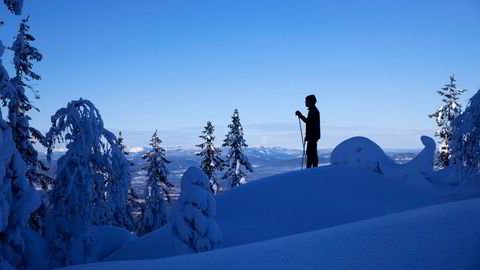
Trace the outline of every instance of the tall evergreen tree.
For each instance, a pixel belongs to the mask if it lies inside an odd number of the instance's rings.
[[[444,168],[448,166],[452,154],[451,149],[450,142],[452,135],[452,130],[451,123],[462,111],[462,106],[458,101],[461,94],[467,90],[462,89],[458,89],[456,85],[454,75],[450,75],[450,83],[447,84],[437,92],[442,98],[443,105],[438,108],[437,111],[429,115],[430,118],[435,118],[437,126],[441,129],[435,132],[435,136],[439,137],[440,152],[435,165],[440,168]]]
[[[50,198],[53,206],[47,213],[47,235],[51,260],[50,265],[56,267],[88,262],[92,255],[94,244],[90,227],[91,223],[100,224],[109,224],[117,208],[125,209],[128,191],[125,174],[126,160],[116,143],[115,135],[104,128],[103,121],[98,111],[90,101],[81,99],[68,103],[66,108],[59,109],[52,118],[52,126],[47,134],[48,150],[48,157],[50,157],[55,143],[66,141],[67,152],[58,161],[56,178]],[[105,217],[105,220],[98,220],[100,216]]]
[[[128,194],[131,187],[131,176],[129,170],[130,164],[125,155],[117,144],[118,150],[111,149],[109,156],[110,160],[111,160],[110,165],[111,170],[109,172],[107,186],[107,204],[111,211],[111,215],[107,224],[132,230],[133,228],[133,217],[128,205]]]
[[[20,154],[16,148],[12,136],[12,128],[4,121],[0,109],[0,269],[25,268],[31,263],[25,256],[26,244],[22,231],[27,226],[27,222],[30,216],[38,207],[40,203],[40,196],[33,186],[31,185],[26,177],[27,167]],[[1,58],[5,48],[0,41],[0,89],[4,90],[13,87],[8,79],[8,74],[2,64]]]
[[[214,141],[215,137],[213,135],[214,127],[210,121],[208,121],[204,131],[202,131],[202,135],[198,136],[205,141],[197,146],[203,150],[195,155],[202,157],[202,160],[200,166],[203,171],[209,180],[210,186],[211,191],[215,194],[219,188],[219,184],[216,175],[215,171],[223,171],[224,161],[220,158],[222,150],[215,148]]]
[[[23,0],[4,0],[4,3],[11,12],[16,15],[21,15],[23,7]]]
[[[169,189],[174,186],[168,180],[168,170],[166,165],[171,162],[165,158],[165,150],[160,146],[161,142],[156,130],[151,139],[150,146],[153,148],[142,157],[148,162],[147,171],[147,180],[145,190],[145,204],[142,215],[142,221],[140,225],[139,232],[142,235],[152,231],[164,225],[168,221],[165,205],[165,199],[170,202],[169,193]]]
[[[112,168],[111,181],[109,181],[109,187],[107,192],[108,196],[107,198],[112,206],[114,207],[113,212],[113,217],[110,223],[112,225],[125,228],[131,231],[135,231],[135,224],[131,199],[132,192],[130,167],[134,165],[133,163],[126,158],[129,154],[123,142],[122,132],[119,132],[116,142],[119,151],[116,152],[112,152]]]
[[[242,165],[247,171],[253,172],[253,169],[247,157],[243,152],[243,148],[249,147],[248,146],[243,136],[243,129],[240,122],[239,114],[236,108],[232,116],[232,123],[228,125],[229,131],[224,140],[223,147],[228,147],[227,161],[226,161],[228,169],[222,178],[225,179],[231,179],[231,186],[232,188],[240,185],[246,182],[246,173],[241,169]]]
[[[89,101],[80,100],[67,103],[67,107],[58,110],[52,118],[52,126],[46,136],[49,143],[48,154],[50,158],[55,142],[67,141],[67,152],[57,162],[57,170],[55,183],[51,195],[51,200],[53,207],[47,214],[47,239],[49,244],[50,262],[50,267],[60,267],[75,264],[89,262],[94,246],[94,241],[90,227],[93,219],[92,212],[94,207],[92,205],[95,168],[91,160],[93,152],[98,152],[101,147],[100,139],[103,125],[97,110]]]
[[[460,175],[462,178],[466,178],[480,171],[480,90],[478,90],[476,94],[471,98],[467,107],[463,113],[455,118],[452,123],[452,127],[453,131],[451,143],[452,153],[452,163],[459,165]]]
[[[33,109],[38,110],[31,103],[25,92],[26,88],[34,91],[35,98],[39,98],[38,93],[26,83],[30,80],[41,80],[40,75],[32,71],[33,61],[42,61],[42,55],[38,50],[30,44],[35,38],[29,33],[28,17],[22,20],[16,39],[10,49],[14,51],[14,61],[16,76],[10,80],[13,87],[12,91],[4,91],[0,97],[3,101],[3,105],[8,107],[8,122],[12,128],[13,136],[16,146],[27,166],[27,177],[33,184],[46,190],[53,180],[46,175],[47,166],[38,159],[38,154],[33,145],[38,141],[42,144],[47,145],[44,136],[36,129],[30,126],[29,121],[32,119],[26,114]]]
[[[135,218],[135,213],[139,212],[143,212],[143,208],[144,204],[141,203],[141,198],[137,195],[132,186],[130,180],[129,184],[127,196],[127,215],[129,222],[125,228],[132,232],[136,232],[139,227],[139,222],[137,218]],[[127,149],[123,142],[124,138],[122,132],[119,132],[117,139],[117,143],[120,149],[126,157],[130,154]],[[135,165],[133,161],[128,160],[128,161],[130,167]],[[128,172],[130,179],[131,177],[130,171]]]

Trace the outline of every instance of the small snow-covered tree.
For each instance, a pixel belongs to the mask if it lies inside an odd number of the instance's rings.
[[[25,257],[25,243],[22,234],[22,230],[26,225],[31,214],[37,209],[40,204],[40,199],[39,195],[35,189],[29,182],[26,176],[27,171],[27,167],[16,147],[12,137],[12,132],[11,128],[3,119],[0,110],[0,268],[5,269],[22,268],[30,263]],[[14,87],[8,82],[8,75],[5,69],[1,63],[1,57],[5,47],[0,43],[0,86],[2,89]]]
[[[451,122],[462,112],[462,106],[458,101],[461,94],[467,90],[462,89],[458,89],[456,85],[454,75],[450,75],[450,82],[436,92],[442,97],[443,105],[437,109],[437,111],[429,115],[430,118],[435,118],[436,124],[440,128],[435,134],[439,139],[440,152],[435,165],[440,168],[444,168],[448,166],[452,154],[451,149],[450,142],[452,134]]]
[[[236,108],[232,116],[232,123],[228,125],[229,129],[230,129],[224,140],[223,147],[228,147],[227,161],[226,161],[228,169],[222,178],[225,179],[231,179],[231,188],[235,187],[245,183],[246,181],[246,173],[242,169],[243,165],[248,171],[253,172],[253,169],[247,157],[243,152],[243,148],[248,147],[244,138],[243,129],[240,122],[239,114]]]
[[[90,226],[99,215],[99,211],[107,217],[113,216],[112,212],[106,213],[101,211],[114,211],[116,199],[112,199],[107,203],[106,199],[121,188],[113,188],[113,186],[124,186],[124,184],[114,182],[125,180],[117,175],[122,175],[124,160],[123,154],[115,143],[116,139],[113,134],[104,128],[103,121],[98,111],[90,101],[81,99],[67,103],[67,107],[58,110],[52,118],[52,126],[47,134],[48,150],[48,157],[50,157],[55,143],[66,141],[67,152],[57,161],[57,172],[54,186],[51,195],[51,202],[53,207],[47,214],[47,235],[51,260],[49,265],[56,267],[88,262],[91,258],[94,245]],[[118,197],[125,197],[119,190]],[[110,183],[111,189],[104,187]]]
[[[165,200],[169,200],[169,189],[174,186],[168,180],[168,170],[166,165],[171,162],[165,158],[165,150],[160,146],[161,142],[156,130],[151,139],[150,146],[153,148],[142,157],[148,162],[147,171],[147,180],[145,188],[145,206],[143,207],[142,220],[139,230],[139,234],[142,235],[150,232],[164,225],[167,221],[167,217],[165,205]]]
[[[215,194],[219,188],[219,184],[215,172],[223,170],[224,162],[221,158],[221,150],[216,148],[215,149],[214,141],[215,137],[213,135],[214,127],[210,121],[208,121],[204,131],[202,131],[202,135],[198,136],[205,141],[197,146],[203,150],[195,154],[202,158],[201,162],[200,167],[208,178],[209,179],[211,191]]]
[[[480,90],[478,90],[476,94],[471,98],[467,107],[463,113],[455,118],[452,123],[452,138],[451,142],[452,154],[452,163],[459,165],[460,171],[462,178],[465,178],[479,172],[480,170]]]
[[[120,151],[124,153],[124,155],[128,156],[129,154],[129,152],[128,152],[126,147],[123,141],[124,141],[124,139],[121,131],[120,131],[117,137],[116,143],[118,146]]]
[[[183,174],[181,182],[181,194],[172,209],[170,217],[175,251],[180,254],[206,251],[216,249],[222,240],[221,233],[214,219],[216,211],[216,203],[213,195],[209,192],[210,184],[207,176],[199,168],[191,167]]]

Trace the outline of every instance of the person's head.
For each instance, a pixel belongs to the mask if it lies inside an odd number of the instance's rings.
[[[305,98],[305,106],[309,108],[310,108],[314,107],[317,101],[315,95],[310,95]]]

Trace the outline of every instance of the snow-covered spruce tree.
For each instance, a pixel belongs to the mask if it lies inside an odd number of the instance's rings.
[[[174,249],[178,254],[182,254],[206,251],[216,249],[222,240],[221,233],[216,223],[213,219],[216,211],[216,203],[214,198],[210,191],[210,184],[207,176],[199,168],[191,167],[183,174],[181,182],[181,194],[172,209],[170,218],[172,229]]]
[[[430,118],[435,118],[437,126],[441,129],[437,130],[434,136],[440,137],[439,142],[440,152],[435,165],[440,168],[444,168],[448,166],[452,153],[450,143],[452,132],[451,122],[462,112],[462,106],[458,102],[460,95],[467,90],[461,89],[457,89],[456,82],[454,75],[450,75],[450,83],[447,84],[437,92],[442,98],[443,105],[438,108],[437,111],[429,115]]]
[[[141,200],[139,196],[135,192],[131,184],[131,175],[129,169],[128,171],[129,183],[127,195],[127,211],[126,209],[127,219],[128,223],[124,224],[126,229],[132,232],[136,232],[139,227],[139,222],[137,218],[135,218],[135,213],[141,213],[144,205],[140,202]],[[130,154],[127,149],[123,142],[123,136],[121,131],[117,138],[117,144],[119,148],[124,154],[126,157]],[[132,161],[128,160],[129,167],[135,165]]]
[[[91,233],[90,228],[97,211],[115,210],[114,198],[108,203],[101,198],[108,198],[109,192],[105,196],[106,187],[109,183],[113,186],[124,186],[124,184],[114,183],[112,179],[122,179],[121,177],[111,176],[115,170],[121,175],[120,164],[127,163],[121,160],[123,154],[115,143],[116,139],[112,133],[105,129],[100,114],[93,104],[87,100],[80,100],[68,102],[67,107],[59,109],[52,118],[52,126],[47,134],[48,150],[48,159],[51,154],[55,143],[66,141],[67,152],[58,160],[56,177],[51,196],[52,209],[47,213],[47,236],[51,261],[50,262],[51,267],[57,267],[88,262],[94,248],[94,240]],[[111,217],[114,213],[104,214]],[[101,194],[97,194],[100,190]]]
[[[136,196],[131,186],[131,175],[129,167],[133,166],[135,164],[126,158],[129,154],[123,142],[122,132],[119,132],[116,142],[119,150],[118,154],[112,155],[112,168],[117,168],[117,172],[113,174],[114,178],[120,180],[115,181],[111,186],[116,188],[110,190],[111,195],[109,196],[110,200],[113,200],[115,206],[113,219],[111,225],[125,228],[130,231],[134,231],[136,227],[133,215],[133,212],[137,203],[133,201]],[[119,196],[115,191],[117,188]],[[119,153],[124,155],[120,156]]]
[[[480,90],[478,90],[476,94],[471,98],[467,107],[463,113],[455,118],[452,123],[452,138],[451,142],[452,156],[452,163],[459,165],[460,173],[462,178],[466,178],[480,171]]]
[[[116,143],[121,151],[125,154],[124,155],[128,156],[129,154],[129,153],[126,149],[126,145],[125,147],[123,140],[124,142],[124,139],[121,131],[120,131],[117,137]]]
[[[11,128],[3,119],[0,110],[0,269],[7,269],[24,268],[30,263],[24,254],[25,248],[25,243],[22,234],[22,230],[27,226],[27,222],[31,214],[37,209],[40,204],[40,197],[35,188],[31,185],[26,177],[27,167],[20,154],[16,148],[12,136],[12,132]],[[1,57],[5,48],[0,42],[0,89],[13,88],[8,79],[8,75],[1,61]]]
[[[116,150],[112,149],[109,153],[110,155],[109,159],[111,160],[110,164],[111,168],[107,182],[107,205],[111,208],[112,214],[111,218],[106,224],[125,228],[129,230],[133,230],[133,218],[132,214],[129,210],[128,203],[128,193],[131,186],[131,176],[129,172],[130,163],[126,158],[124,152],[119,148]]]
[[[11,12],[16,15],[21,15],[23,7],[23,0],[4,0],[4,3]]]
[[[167,215],[165,205],[165,200],[170,200],[169,195],[169,189],[174,186],[168,180],[168,171],[166,165],[171,162],[165,158],[165,150],[160,146],[161,142],[156,130],[151,139],[150,146],[153,148],[142,157],[148,162],[147,168],[147,179],[145,189],[145,205],[143,208],[142,221],[137,232],[141,235],[148,233],[164,225],[167,221]]]
[[[235,187],[245,183],[246,181],[246,174],[241,167],[244,166],[248,171],[253,172],[253,169],[247,157],[243,152],[243,148],[248,147],[243,136],[243,129],[240,122],[239,114],[236,108],[232,116],[232,123],[228,125],[229,129],[230,129],[224,140],[223,147],[228,147],[227,161],[226,161],[228,169],[222,178],[225,179],[231,179],[231,188]]]
[[[32,71],[32,61],[42,61],[42,56],[36,48],[29,43],[35,40],[33,36],[29,32],[28,18],[22,20],[16,39],[10,49],[14,51],[14,61],[16,76],[10,80],[14,87],[14,91],[2,91],[0,97],[3,101],[3,105],[8,107],[8,122],[12,128],[14,140],[17,148],[27,165],[28,170],[27,175],[28,179],[36,186],[47,190],[52,181],[46,174],[48,167],[38,159],[38,154],[33,146],[37,141],[45,145],[45,138],[38,130],[30,126],[29,121],[32,119],[26,114],[33,109],[39,110],[33,106],[25,92],[26,88],[33,90],[33,88],[26,83],[30,80],[40,80],[40,76]],[[39,95],[35,92],[35,99]]]
[[[202,158],[201,162],[200,167],[208,178],[209,179],[211,191],[215,194],[219,187],[219,185],[215,171],[223,171],[224,161],[220,158],[222,150],[215,148],[214,141],[215,137],[213,135],[214,127],[210,121],[208,121],[204,131],[202,131],[202,135],[198,136],[205,141],[197,146],[203,150],[195,154]]]

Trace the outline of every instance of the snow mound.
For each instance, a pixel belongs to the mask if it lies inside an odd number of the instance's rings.
[[[363,137],[355,137],[348,139],[341,143],[332,151],[330,160],[332,165],[344,165],[357,168],[373,171],[392,178],[402,179],[423,177],[430,181],[433,173],[434,156],[435,148],[435,143],[433,139],[422,135],[421,140],[425,147],[413,160],[405,164],[398,164],[387,156],[379,146],[367,138]]]
[[[480,198],[422,208],[311,232],[237,247],[196,254],[153,260],[127,261],[74,266],[67,269],[89,269],[93,270],[114,269],[207,269],[211,270],[220,269],[338,269],[449,269],[480,269],[480,218]]]
[[[95,240],[95,248],[94,257],[96,261],[100,261],[125,245],[130,242],[137,238],[135,235],[124,229],[119,227],[111,226],[93,226],[92,229]]]
[[[402,181],[396,181],[374,172],[345,166],[337,165],[297,171],[277,175],[254,181],[231,190],[217,197],[217,211],[215,219],[222,233],[223,241],[218,248],[223,248],[256,242],[320,229],[429,205],[438,197],[444,194],[440,189],[436,189],[433,185],[423,185],[417,182],[409,183]],[[171,234],[168,228],[162,228],[134,241],[110,256],[105,260],[127,260],[161,258],[176,255],[171,246]],[[153,248],[145,248],[151,244]]]

